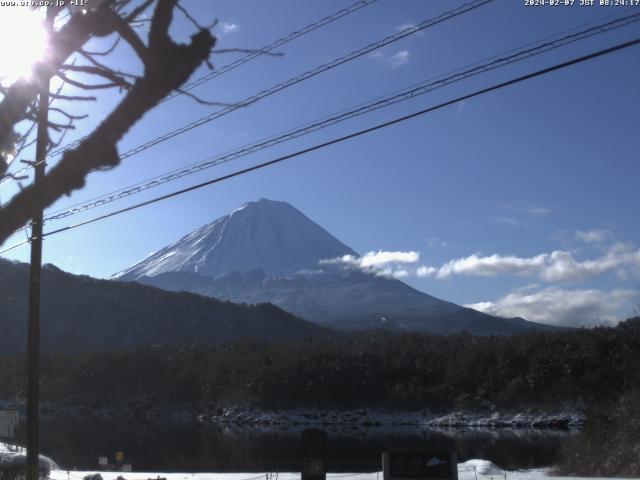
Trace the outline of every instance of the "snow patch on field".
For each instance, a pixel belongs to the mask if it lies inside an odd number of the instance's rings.
[[[26,449],[21,447],[11,446],[6,444],[0,443],[0,470],[3,469],[20,467],[26,465]],[[57,464],[51,459],[45,456],[41,455],[39,457],[39,462],[41,470],[50,471],[59,468]]]

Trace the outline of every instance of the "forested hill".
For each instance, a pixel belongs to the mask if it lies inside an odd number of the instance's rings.
[[[57,401],[67,405],[111,406],[120,409],[178,406],[202,412],[222,406],[240,405],[264,408],[312,407],[335,407],[350,408],[391,407],[407,409],[442,408],[487,409],[491,408],[522,409],[530,406],[554,409],[569,405],[580,408],[615,399],[640,384],[640,317],[614,327],[554,332],[535,332],[507,337],[476,337],[464,334],[443,337],[419,334],[379,335],[269,343],[149,347],[131,351],[75,356],[48,356],[43,360],[42,391],[44,401]],[[0,398],[14,398],[25,378],[22,360],[0,357]]]
[[[301,319],[270,304],[248,306],[224,302],[190,293],[176,293],[133,283],[116,282],[69,274],[50,265],[43,267],[42,284],[42,344],[44,352],[74,353],[110,349],[130,348],[143,345],[183,343],[221,343],[252,338],[266,340],[303,338],[327,335],[329,330]],[[26,350],[28,277],[29,265],[0,259],[0,355],[13,354]]]

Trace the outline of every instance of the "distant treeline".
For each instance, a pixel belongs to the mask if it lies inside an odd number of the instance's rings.
[[[391,407],[407,409],[489,408],[494,405],[501,408],[584,406],[613,399],[640,383],[640,317],[614,327],[551,332],[534,332],[517,336],[475,337],[465,333],[445,337],[417,334],[362,334],[354,337],[272,343],[245,343],[220,346],[202,345],[147,347],[130,351],[84,354],[75,356],[49,355],[42,359],[42,400],[59,403],[130,408],[142,408],[161,405],[180,406],[205,410],[232,405],[272,408],[303,407],[341,407],[346,408]],[[0,399],[24,398],[26,378],[24,357],[0,357]]]

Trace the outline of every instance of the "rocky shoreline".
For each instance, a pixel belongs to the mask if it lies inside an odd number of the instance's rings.
[[[286,425],[333,426],[333,425],[371,427],[392,426],[413,426],[443,428],[468,427],[473,428],[545,428],[564,429],[581,428],[584,422],[584,416],[577,412],[545,412],[534,410],[519,413],[493,411],[481,412],[458,411],[444,414],[427,410],[406,412],[388,409],[322,410],[295,409],[275,411],[244,409],[236,407],[218,409],[215,413],[202,414],[197,417],[199,421],[223,425]]]

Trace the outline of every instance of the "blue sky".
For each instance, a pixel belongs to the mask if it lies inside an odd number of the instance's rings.
[[[392,252],[379,265],[413,286],[438,297],[503,315],[522,315],[532,320],[583,325],[613,321],[631,315],[638,306],[640,286],[640,223],[637,218],[640,138],[638,134],[640,47],[636,47],[486,95],[280,165],[101,222],[48,238],[44,246],[44,260],[71,272],[106,277],[134,263],[199,226],[259,197],[288,201],[358,252]],[[521,1],[499,0],[414,35],[131,157],[112,172],[91,174],[86,188],[58,202],[54,210],[232,149],[559,32],[622,11],[619,7],[525,7]],[[233,103],[316,66],[464,3],[457,1],[382,0],[282,47],[282,57],[263,56],[193,91],[208,100]],[[48,226],[54,228],[246,166],[429,106],[529,71],[639,36],[638,23],[472,79],[195,175]],[[218,48],[257,48],[353,3],[345,0],[307,1],[184,1],[203,23],[218,18]],[[204,106],[182,96],[158,107],[139,122],[119,146],[121,152],[220,108]],[[74,135],[84,135],[109,112],[119,95],[109,91],[94,105],[82,106],[91,116]],[[135,69],[136,65],[126,48],[117,49],[114,64]],[[194,28],[178,16],[172,33],[185,39]],[[211,57],[218,68],[238,57],[231,52]],[[26,262],[29,248],[22,247],[4,256]],[[6,183],[0,190],[3,202],[14,192]]]

